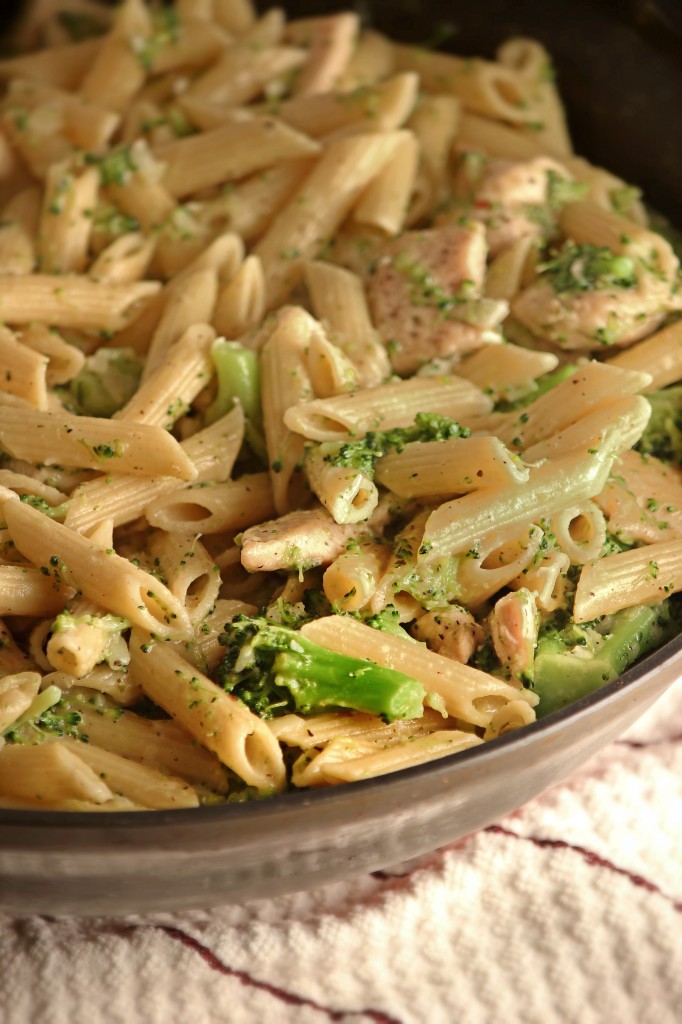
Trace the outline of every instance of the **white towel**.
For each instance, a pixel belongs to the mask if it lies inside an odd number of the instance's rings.
[[[114,919],[0,918],[0,1021],[4,1024],[270,1024],[547,1024],[680,1024],[682,1012],[682,680],[626,736],[595,757],[574,777],[486,829],[416,862],[298,895],[203,911]]]

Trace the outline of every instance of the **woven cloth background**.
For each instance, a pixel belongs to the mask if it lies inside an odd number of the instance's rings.
[[[682,1016],[682,684],[680,680],[638,724],[566,782],[483,831],[417,862],[288,897],[184,914],[86,920],[0,917],[0,1019],[3,1024],[163,1024],[216,1022],[298,1024],[499,1024],[612,1024],[678,1024]]]

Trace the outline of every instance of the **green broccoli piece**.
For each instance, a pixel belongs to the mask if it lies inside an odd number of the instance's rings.
[[[211,349],[211,355],[216,372],[217,382],[217,391],[216,398],[206,411],[206,423],[211,424],[231,410],[237,400],[241,404],[245,419],[245,438],[248,445],[263,463],[267,463],[267,454],[263,437],[259,366],[256,353],[236,342],[227,341],[221,338],[216,340]]]
[[[513,401],[501,401],[496,404],[495,411],[500,412],[516,411],[522,409],[539,398],[573,374],[577,368],[577,364],[569,363],[536,379],[526,394]]]
[[[44,721],[49,721],[54,712],[54,707],[58,705],[62,698],[62,692],[60,688],[53,684],[37,694],[28,709],[1,734],[8,743],[34,743],[43,739],[41,726]]]
[[[363,619],[364,623],[369,626],[382,632],[405,639],[414,643],[419,643],[401,626],[400,614],[394,606],[389,604],[380,612],[369,616]]]
[[[391,450],[402,451],[406,444],[413,442],[442,441],[454,437],[465,438],[470,436],[470,430],[449,417],[440,414],[420,412],[416,414],[414,424],[408,427],[399,427],[381,431],[368,431],[359,441],[325,442],[320,446],[326,461],[334,466],[357,469],[372,478],[376,460]]]
[[[646,398],[650,402],[652,411],[650,419],[636,447],[643,455],[652,455],[663,460],[669,461],[682,466],[682,384],[646,394]]]
[[[564,176],[551,169],[546,172],[547,180],[547,200],[551,209],[557,209],[568,203],[585,197],[589,187],[586,183],[578,182]]]
[[[680,627],[679,608],[668,599],[657,606],[636,606],[622,610],[595,624],[577,624],[571,621],[561,629],[554,630],[546,625],[538,642],[534,665],[534,688],[539,697],[538,716],[542,717],[596,690],[603,685],[615,679],[629,666],[649,651],[659,646],[678,632]]]
[[[371,662],[332,652],[312,642],[295,630],[274,623],[262,617],[236,616],[225,628],[219,639],[227,651],[214,673],[215,682],[240,699],[258,715],[267,718],[290,712],[308,713],[329,708],[346,708],[380,716],[389,722],[399,718],[416,718],[422,715],[425,692],[421,683],[397,671],[379,666]]]
[[[128,180],[131,174],[138,169],[133,157],[130,146],[120,146],[103,156],[90,153],[84,155],[85,164],[92,164],[98,167],[102,186],[112,185],[124,185]]]
[[[543,277],[547,277],[556,292],[578,292],[617,287],[625,289],[634,287],[637,283],[634,261],[630,257],[614,254],[609,248],[588,243],[578,244],[569,240],[544,263],[538,266],[538,270]]]
[[[68,393],[76,412],[80,414],[101,417],[110,417],[127,403],[138,388],[143,366],[143,362],[132,349],[102,348],[86,359],[85,364],[79,373],[70,383]]]

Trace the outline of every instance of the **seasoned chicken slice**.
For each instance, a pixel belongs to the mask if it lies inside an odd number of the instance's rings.
[[[650,543],[670,539],[682,538],[682,469],[673,465],[669,465],[650,455],[643,456],[631,449],[620,456],[604,489],[594,500],[608,518],[610,532],[627,542],[640,541]]]
[[[580,194],[585,188],[575,183],[569,171],[556,161],[544,156],[521,162],[498,159],[488,160],[479,153],[465,150],[460,159],[460,167],[455,184],[456,199],[454,208],[446,215],[449,219],[458,213],[464,212],[485,225],[490,254],[492,257],[524,236],[541,240],[554,233],[556,226],[556,213],[563,202]]]
[[[412,626],[410,632],[415,639],[426,643],[429,649],[446,657],[464,664],[468,662],[483,639],[483,631],[469,612],[458,606],[452,605],[447,607],[428,612],[419,618]]]
[[[541,266],[537,281],[521,292],[512,304],[512,314],[534,334],[566,349],[591,350],[610,345],[627,345],[648,335],[660,325],[669,312],[682,308],[682,299],[674,277],[660,269],[655,260],[650,263],[638,256],[618,255],[605,247],[568,241],[548,262]]]
[[[451,225],[431,230],[408,232],[386,243],[380,252],[375,272],[368,283],[368,296],[375,325],[388,347],[393,369],[403,375],[414,373],[423,364],[431,359],[477,348],[486,341],[500,340],[495,331],[508,311],[506,302],[482,298],[482,288],[485,276],[487,250],[484,227],[476,223],[468,222],[464,225]]]
[[[539,618],[534,594],[526,588],[522,588],[517,591],[507,594],[495,603],[489,622],[494,649],[499,658],[511,677],[525,683],[532,680],[534,657],[538,634]]]
[[[292,512],[278,518],[249,528],[241,536],[241,560],[243,567],[249,571],[300,570],[328,563],[343,552],[349,540],[358,534],[359,527],[354,525],[338,525],[326,510],[322,508]]]

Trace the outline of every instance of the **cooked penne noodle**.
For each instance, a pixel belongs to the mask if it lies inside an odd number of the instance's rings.
[[[18,671],[13,673],[5,674],[0,680],[0,735],[9,729],[31,706],[38,692],[42,678],[40,674],[34,671]]]
[[[273,118],[259,118],[242,123],[229,123],[220,128],[156,147],[153,154],[168,167],[163,180],[165,186],[173,196],[181,197],[216,184],[243,178],[249,174],[273,165],[279,161],[311,156],[319,152],[319,144]]]
[[[0,227],[0,275],[22,275],[32,273],[36,266],[37,250],[36,246],[41,203],[41,191],[34,187],[29,187],[15,194],[3,209],[3,218]],[[0,139],[4,138],[0,132]]]
[[[467,354],[457,366],[458,375],[469,380],[478,387],[492,392],[497,399],[513,394],[520,388],[527,389],[529,385],[539,377],[557,368],[559,358],[551,353],[531,350],[509,343],[495,346],[484,345],[474,353]]]
[[[465,380],[452,376],[418,378],[385,384],[349,395],[302,403],[291,407],[284,414],[284,421],[289,428],[309,439],[321,441],[342,440],[349,435],[362,435],[371,429],[388,429],[412,424],[416,414],[426,409],[459,419],[466,423],[470,417],[489,411],[491,404],[489,398],[479,389]]]
[[[316,446],[306,451],[305,462],[306,474],[310,487],[337,523],[356,523],[368,520],[376,509],[379,497],[377,488],[367,475],[352,468],[331,465],[320,446]]]
[[[13,395],[25,401],[36,410],[45,411],[48,404],[47,383],[46,378],[48,363],[47,358],[21,342],[14,333],[7,328],[0,326],[0,391]]]
[[[375,86],[359,88],[347,93],[320,93],[277,102],[275,108],[278,117],[297,130],[317,138],[321,136],[330,137],[364,131],[392,131],[402,126],[413,108],[417,96],[418,79],[415,74],[408,72],[393,77]]]
[[[495,415],[488,420],[482,419],[474,424],[477,430],[486,430],[496,435],[516,450],[528,449],[580,421],[580,419],[612,401],[615,396],[624,396],[636,394],[649,384],[649,375],[642,372],[622,370],[615,374],[615,367],[593,361],[580,366],[568,377],[547,393],[531,403],[519,413],[514,412]]]
[[[124,797],[145,808],[162,809],[198,806],[199,801],[196,793],[190,785],[182,779],[164,774],[143,764],[98,747],[91,743],[82,743],[66,738],[58,742],[91,768],[101,778],[105,778],[109,787],[114,793]]]
[[[46,357],[48,361],[45,371],[45,379],[48,387],[65,383],[73,379],[83,367],[85,358],[80,349],[64,340],[55,329],[49,329],[41,324],[31,324],[20,332],[20,338],[23,345]]]
[[[85,167],[79,171],[67,162],[52,165],[47,174],[38,235],[38,256],[42,272],[52,274],[78,274],[84,271],[88,258],[88,246],[93,223],[92,212],[96,204],[99,188],[99,173],[94,167]]]
[[[607,556],[587,564],[583,568],[577,585],[573,615],[577,622],[584,622],[636,605],[659,602],[665,597],[682,590],[682,540],[676,539],[661,542]]]
[[[119,330],[136,313],[138,304],[159,292],[159,283],[152,281],[143,281],[120,285],[98,282],[82,276],[68,275],[27,274],[22,276],[12,275],[0,275],[0,313],[4,321],[11,324],[29,324],[37,320],[58,327],[67,327],[85,330]]]
[[[195,476],[194,468],[177,441],[165,430],[157,426],[105,420],[99,418],[39,411],[27,407],[6,405],[0,401],[0,444],[18,458],[45,464],[59,460],[60,465],[87,468],[114,473],[129,473],[147,476],[157,471],[189,481]]]
[[[198,394],[207,384],[213,373],[213,366],[210,356],[210,349],[215,337],[215,332],[207,323],[193,323],[167,351],[165,358],[143,382],[134,395],[113,417],[117,420],[141,423],[170,430],[177,419],[187,411]]]
[[[498,438],[492,437],[452,438],[441,441],[408,443],[400,451],[387,453],[377,465],[376,480],[390,491],[403,497],[445,496],[451,494],[462,494],[484,488],[511,483],[521,484],[529,479],[528,468],[519,464]]]
[[[343,268],[319,261],[309,261],[304,268],[304,278],[315,315],[332,330],[340,346],[356,368],[360,381],[364,387],[373,387],[385,381],[391,373],[388,355],[378,333],[372,323],[362,281],[358,276]]]
[[[103,608],[163,637],[179,637],[190,632],[189,620],[183,606],[161,582],[117,554],[113,549],[100,547],[75,531],[52,520],[18,501],[5,502],[5,517],[16,547],[35,564],[46,568],[48,573],[44,578],[49,587],[56,583],[60,590],[47,591],[55,597],[64,585],[72,588]]]
[[[441,697],[450,716],[475,725],[486,727],[495,711],[479,708],[478,702],[488,697],[498,698],[499,707],[511,700],[525,699],[532,709],[538,699],[530,691],[522,691],[481,671],[440,656],[409,640],[374,630],[352,618],[329,616],[306,624],[302,628],[302,635],[331,650],[362,658],[369,649],[372,653],[372,660],[381,665],[398,670],[422,682],[428,693],[433,692]]]
[[[439,730],[426,735],[408,736],[404,742],[382,749],[379,744],[366,744],[349,737],[339,737],[329,742],[323,750],[311,759],[299,759],[292,769],[292,783],[299,787],[309,787],[374,778],[404,768],[420,764],[476,746],[483,742],[476,734],[459,730]]]
[[[650,374],[652,380],[642,388],[644,393],[665,387],[682,379],[682,320],[678,320],[627,349],[610,358],[608,364],[626,370]]]
[[[63,608],[74,592],[73,588],[45,576],[39,569],[24,565],[0,565],[0,616],[19,616],[42,617],[56,614]]]
[[[505,66],[475,58],[467,59],[443,53],[434,52],[407,45],[394,45],[394,54],[397,68],[419,72],[422,88],[430,92],[452,94],[459,97],[465,109],[515,124],[533,123],[535,112],[531,99],[531,90],[523,75]]]
[[[447,555],[461,554],[476,548],[484,538],[487,546],[500,546],[525,524],[541,516],[550,517],[566,506],[592,498],[602,490],[614,457],[605,446],[605,450],[591,455],[579,450],[531,469],[527,483],[520,485],[516,484],[474,492],[441,505],[428,518],[422,540],[423,558],[426,563]]]
[[[226,530],[242,530],[275,514],[270,474],[266,473],[247,474],[235,480],[224,483],[200,483],[195,487],[177,489],[159,498],[145,507],[144,513],[150,525],[166,530],[195,531],[204,534],[220,533]]]
[[[262,321],[265,311],[265,282],[261,262],[257,256],[249,255],[243,262],[232,279],[219,292],[212,317],[212,321],[218,333],[227,338],[239,338]]]
[[[141,516],[146,506],[158,497],[177,488],[177,478],[158,476],[144,478],[121,475],[117,477],[103,477],[87,482],[76,488],[71,497],[65,522],[67,526],[82,532],[105,517],[111,517],[115,526],[125,525]],[[198,480],[221,482],[229,477],[242,444],[244,419],[241,407],[237,407],[214,424],[183,442],[181,447],[194,466]]]
[[[238,106],[258,97],[270,83],[284,77],[302,66],[306,58],[305,51],[294,47],[278,46],[255,51],[247,40],[244,44],[236,43],[225,50],[221,58],[207,71],[193,79],[181,101],[184,109],[191,111],[191,102],[195,100],[205,101],[218,105],[223,114],[223,121],[228,108]]]
[[[389,552],[385,546],[371,541],[360,542],[338,555],[325,571],[323,578],[323,587],[325,595],[334,609],[340,612],[351,612],[358,611],[368,605],[386,568]]]
[[[284,763],[279,745],[263,722],[239,701],[227,694],[182,658],[178,651],[168,645],[145,641],[143,634],[134,632],[131,644],[131,672],[139,681],[146,693],[192,735],[196,741],[216,754],[221,761],[247,783],[260,789],[279,791],[285,782]],[[140,649],[140,642],[151,648],[144,652]]]
[[[359,28],[359,16],[354,12],[347,11],[327,16],[310,18],[292,22],[287,26],[286,37],[296,45],[304,45],[308,47],[308,57],[304,66],[294,82],[293,91],[294,95],[310,95],[326,92],[333,88],[346,67],[353,51]]]
[[[416,136],[406,132],[397,145],[394,153],[365,191],[353,212],[353,218],[357,223],[380,229],[390,235],[398,233],[404,226],[410,199],[413,189],[418,166],[419,146]]]
[[[254,251],[261,258],[266,280],[268,309],[279,304],[290,292],[299,279],[302,270],[301,261],[317,256],[333,233],[370,183],[393,155],[405,136],[400,132],[359,134],[330,143],[311,172],[259,242]]]
[[[70,800],[78,800],[96,804],[103,804],[113,799],[114,794],[97,773],[64,744],[56,743],[48,743],[41,745],[5,745],[0,751],[0,795],[23,799],[35,806],[63,806]]]
[[[321,326],[300,307],[285,307],[278,315],[276,323],[261,352],[260,367],[262,395],[263,422],[275,509],[281,514],[289,510],[301,485],[300,470],[304,449],[303,439],[291,431],[284,422],[284,415],[289,408],[311,397],[312,389],[305,358],[305,351],[314,335],[321,332]]]

